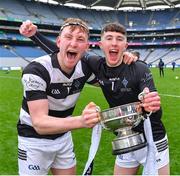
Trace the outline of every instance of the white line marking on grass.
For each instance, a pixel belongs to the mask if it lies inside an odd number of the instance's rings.
[[[166,94],[160,94],[158,95],[164,96],[178,98],[180,98],[180,95],[176,95]],[[95,88],[99,88],[99,87],[87,84],[86,83],[86,87]]]
[[[180,98],[180,96],[178,95],[162,94],[159,95],[164,96],[177,98]],[[15,79],[20,79],[20,77],[6,76],[0,76],[0,78],[4,78]],[[87,84],[86,83],[86,87],[95,88],[101,88],[96,86],[95,86]]]
[[[175,95],[165,94],[160,94],[161,96],[165,96],[177,98],[180,98],[180,96],[179,95]]]
[[[0,76],[0,78],[4,78],[15,79],[20,79],[20,77],[7,76]]]

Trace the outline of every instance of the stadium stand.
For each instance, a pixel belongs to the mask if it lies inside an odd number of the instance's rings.
[[[180,64],[180,8],[173,8],[157,10],[139,10],[127,11],[111,10],[107,11],[101,10],[95,10],[88,8],[83,9],[65,6],[63,5],[55,5],[28,0],[7,0],[5,1],[0,1],[0,67],[7,66],[18,66],[23,67],[34,58],[44,55],[45,53],[34,45],[30,40],[23,37],[19,34],[18,29],[22,21],[29,19],[38,25],[40,31],[47,35],[51,40],[55,40],[56,36],[58,35],[59,29],[64,20],[69,17],[74,17],[81,18],[89,24],[91,33],[90,36],[90,48],[89,52],[98,55],[103,55],[98,46],[98,42],[100,39],[100,29],[105,23],[117,21],[123,24],[127,27],[129,45],[128,50],[137,50],[141,55],[140,59],[152,64],[153,66],[157,65],[159,59],[162,58],[166,65],[167,66],[171,66],[171,61],[176,61],[178,67]]]

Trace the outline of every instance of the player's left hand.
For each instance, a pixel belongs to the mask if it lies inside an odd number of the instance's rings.
[[[123,61],[124,63],[129,65],[133,62],[136,62],[138,59],[138,57],[133,55],[132,53],[128,52],[124,52],[123,55]]]
[[[143,92],[145,93],[144,96],[145,97],[141,100],[142,102],[142,106],[144,107],[145,111],[152,112],[150,111],[155,112],[160,109],[160,103],[161,105],[160,100],[160,95],[159,97],[158,92],[151,92],[150,93],[149,88],[145,87],[147,88],[144,88]]]

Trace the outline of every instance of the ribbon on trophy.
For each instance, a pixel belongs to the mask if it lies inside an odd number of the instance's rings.
[[[93,127],[91,138],[91,145],[89,151],[88,159],[87,161],[82,175],[91,175],[93,170],[94,160],[96,154],[98,149],[101,137],[102,129],[100,122],[98,125],[97,123],[97,125]]]
[[[143,170],[143,174],[141,175],[154,175],[152,176],[158,175],[158,171],[157,167],[156,158],[157,149],[153,139],[152,130],[150,119],[150,117],[151,113],[150,113],[146,115],[147,117],[146,119],[145,117],[144,124],[144,130],[148,146],[147,147],[147,153],[146,160]]]
[[[146,162],[145,162],[142,175],[144,176],[145,175],[154,175],[152,176],[158,175],[158,171],[157,167],[156,158],[157,149],[153,139],[152,129],[150,119],[150,117],[152,113],[151,111],[149,114],[145,113],[144,114],[143,116],[145,117],[144,124],[144,129],[145,135],[147,142],[147,151]],[[142,92],[138,95],[138,99],[141,100],[143,100],[146,93],[146,92],[142,91],[144,92]]]

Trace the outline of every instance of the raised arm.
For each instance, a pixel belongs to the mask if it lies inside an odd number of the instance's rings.
[[[36,25],[34,25],[31,21],[27,20],[28,21],[23,22],[20,27],[19,30],[20,34],[26,37],[28,37],[39,46],[46,52],[49,54],[56,52],[58,52],[59,48],[55,45],[57,44],[55,43],[44,36],[44,35],[37,31],[37,29],[38,29]]]

